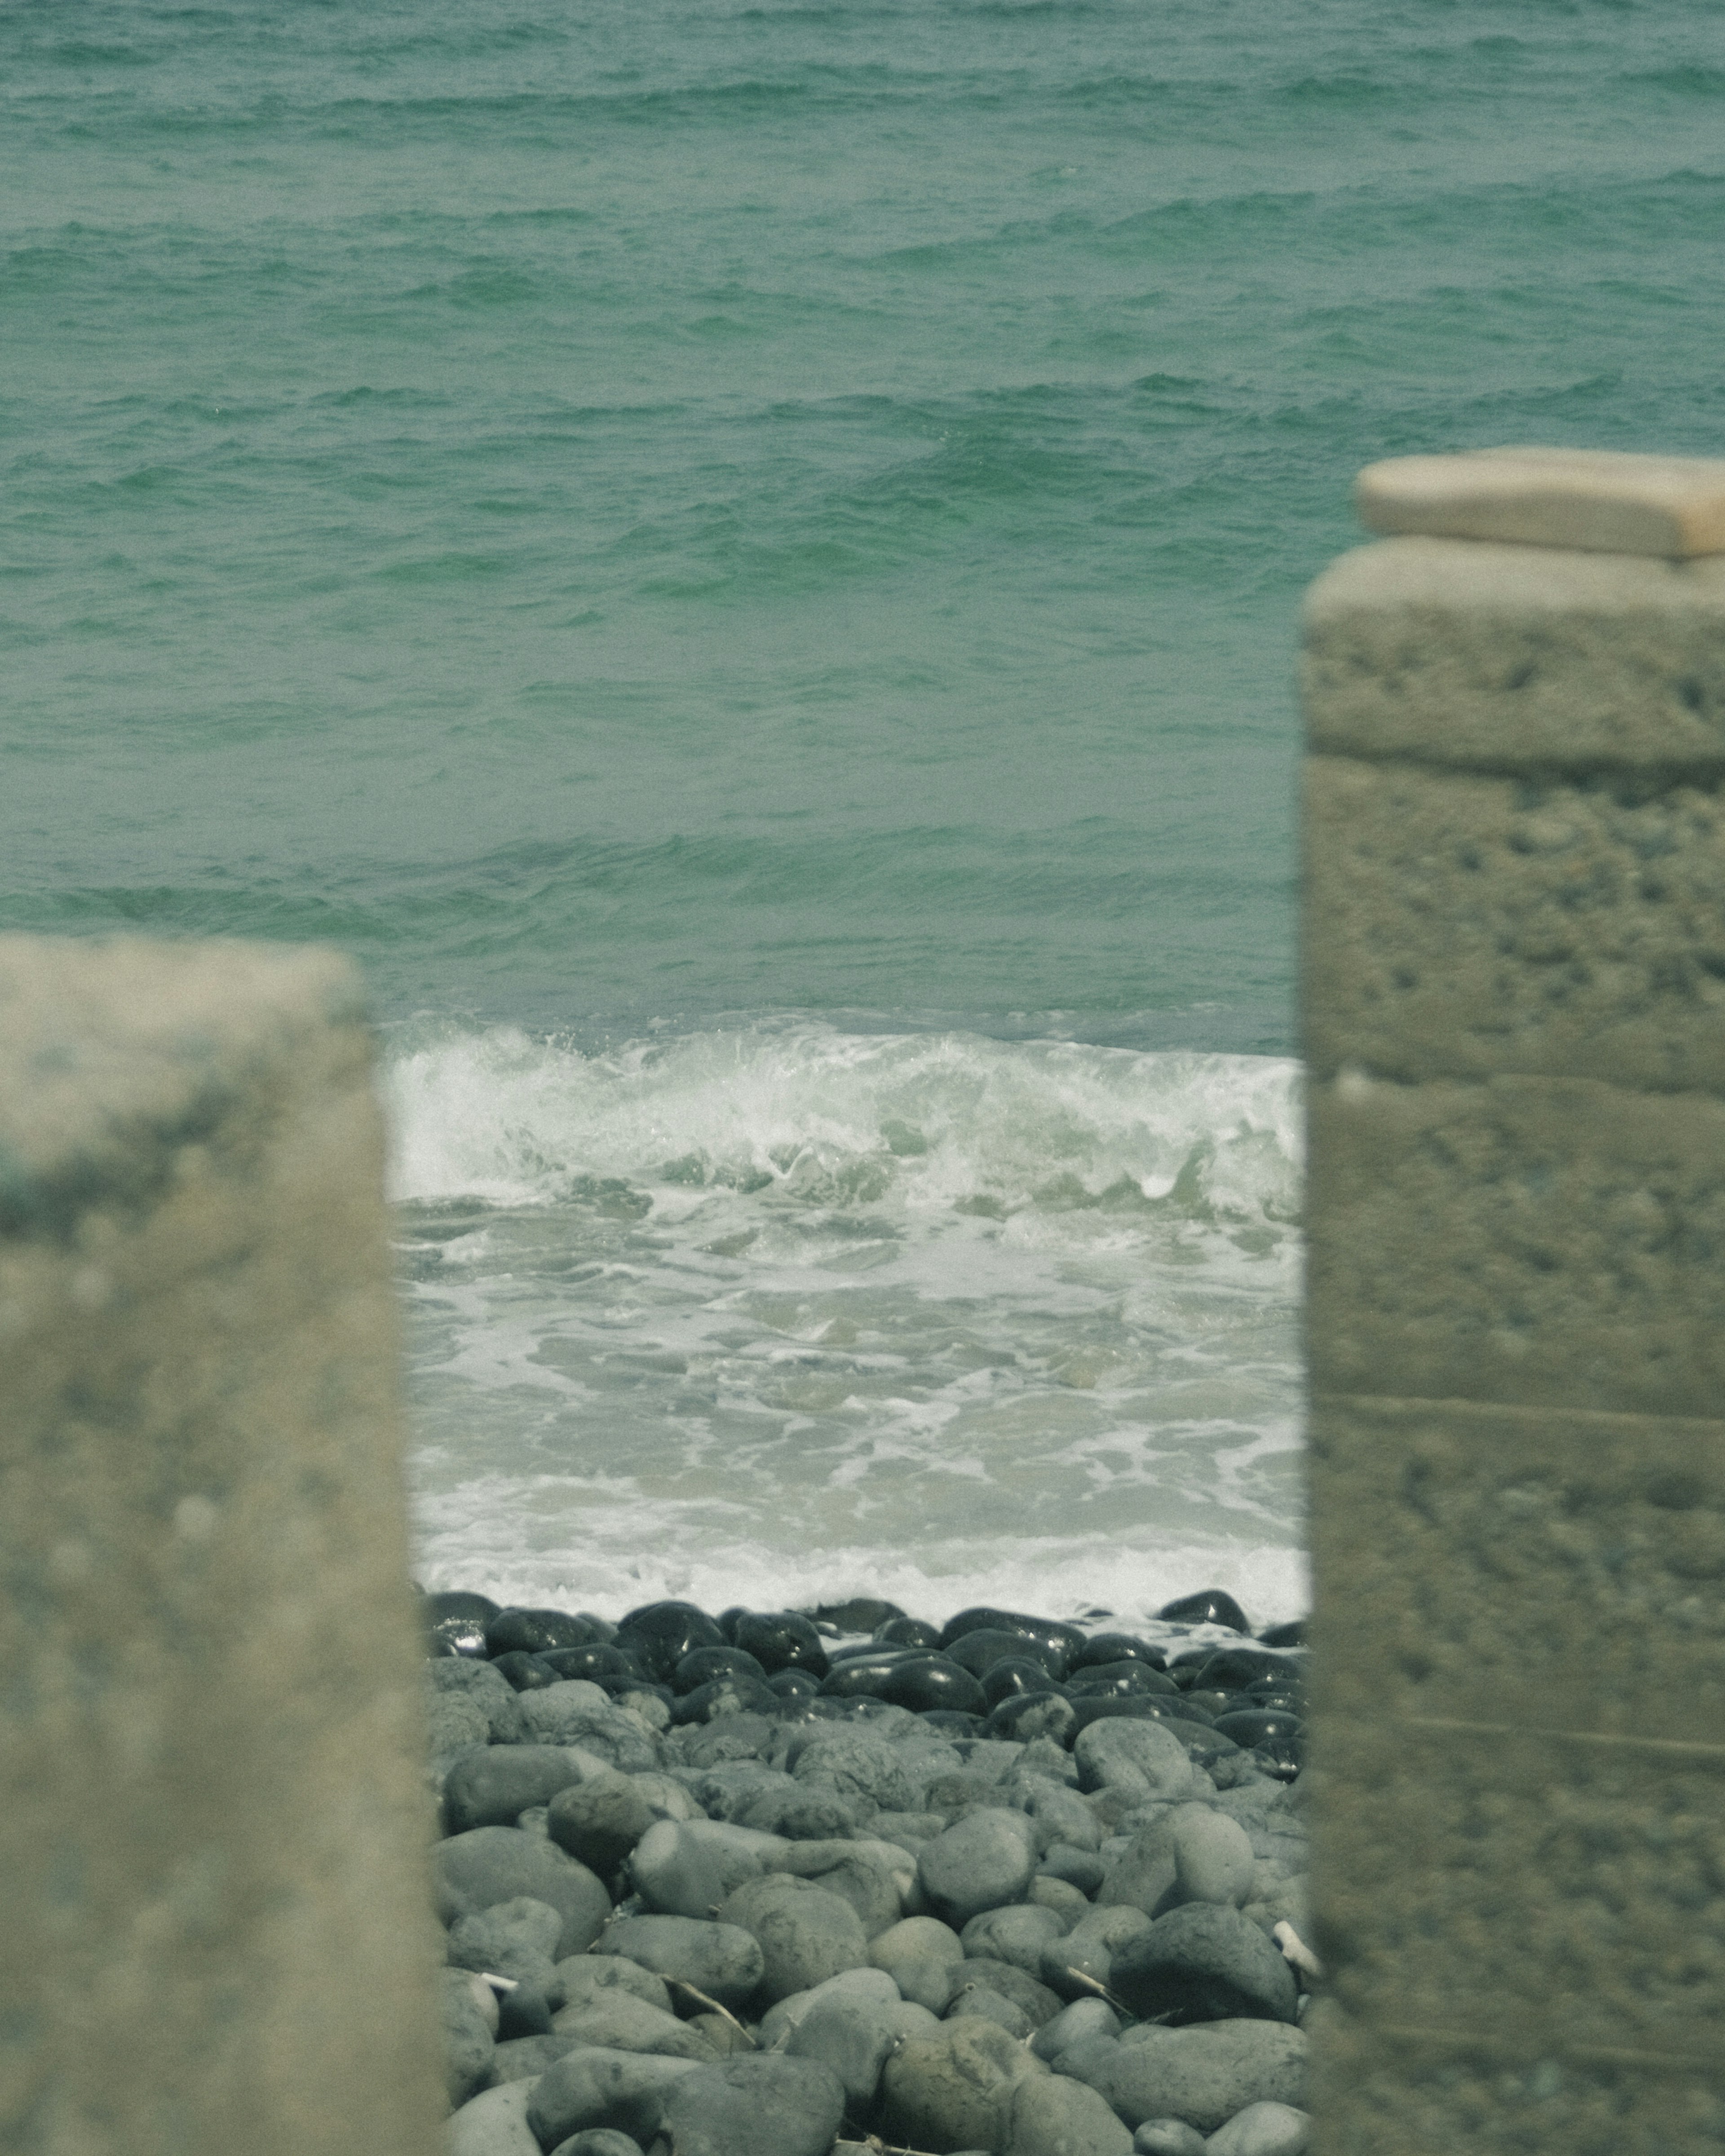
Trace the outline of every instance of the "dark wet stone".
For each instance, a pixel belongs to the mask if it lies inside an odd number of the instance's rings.
[[[733,1644],[754,1656],[768,1676],[792,1669],[805,1671],[818,1681],[829,1670],[827,1650],[813,1622],[802,1614],[788,1612],[773,1614],[751,1612],[741,1614],[731,1635]]]
[[[973,1674],[943,1656],[916,1652],[890,1669],[873,1695],[917,1714],[937,1709],[973,1714],[981,1712],[986,1703],[982,1686]]]
[[[1264,1932],[1233,1907],[1194,1902],[1159,1917],[1143,1933],[1123,1944],[1113,1957],[1108,1982],[1111,1989],[1137,2016],[1178,2024],[1256,2018],[1292,2024],[1296,2018],[1298,1989],[1290,1966]]]
[[[618,1625],[613,1645],[634,1654],[645,1674],[659,1683],[671,1684],[679,1661],[697,1647],[727,1645],[723,1635],[711,1617],[690,1602],[667,1600],[643,1606],[628,1614]]]
[[[450,1836],[458,1836],[478,1827],[512,1827],[521,1812],[551,1801],[559,1792],[580,1780],[583,1770],[565,1749],[530,1743],[502,1745],[470,1753],[458,1759],[445,1780],[443,1799],[444,1816]]]
[[[1229,1712],[1218,1717],[1215,1726],[1218,1732],[1244,1748],[1252,1748],[1275,1741],[1291,1738],[1301,1733],[1303,1725],[1299,1717],[1290,1713],[1260,1708],[1249,1708]]]
[[[498,1611],[498,1605],[485,1595],[453,1589],[429,1594],[423,1599],[421,1617],[429,1639],[436,1651],[481,1657],[485,1655],[485,1625]]]
[[[673,1691],[680,1695],[691,1692],[727,1674],[742,1674],[764,1683],[768,1672],[753,1655],[731,1645],[696,1648],[680,1660],[673,1673],[671,1682]]]
[[[577,1680],[598,1681],[602,1674],[638,1676],[644,1675],[632,1659],[607,1643],[594,1641],[583,1645],[546,1650],[539,1658],[561,1681]]]
[[[1076,1697],[1070,1702],[1073,1712],[1072,1739],[1098,1721],[1116,1718],[1133,1720],[1168,1721],[1167,1704],[1156,1695],[1106,1695],[1100,1697]]]
[[[872,1650],[835,1658],[820,1686],[821,1697],[846,1700],[863,1696],[880,1697],[880,1687],[893,1668],[910,1657],[915,1650]]]
[[[536,1655],[520,1650],[512,1650],[491,1658],[491,1666],[498,1671],[516,1691],[545,1687],[559,1680],[557,1676]]]
[[[1243,1645],[1223,1649],[1212,1653],[1202,1666],[1192,1689],[1237,1691],[1261,1678],[1272,1676],[1284,1679],[1291,1673],[1288,1656],[1253,1646]]]
[[[942,1627],[940,1643],[943,1650],[950,1651],[954,1643],[972,1632],[988,1630],[1008,1633],[1058,1656],[1058,1666],[1050,1663],[1050,1675],[1061,1676],[1073,1656],[1081,1649],[1086,1635],[1076,1626],[988,1607],[978,1607],[960,1611]]]
[[[842,2124],[845,2098],[845,2085],[829,2066],[814,2059],[757,2053],[739,2055],[712,2066],[703,2066],[665,2094],[661,2128],[678,2156],[827,2156]]]
[[[1045,1692],[1055,1687],[1045,1665],[1039,1658],[1015,1654],[993,1663],[980,1677],[986,1705],[991,1709],[1006,1697],[1032,1692]]]
[[[735,1645],[737,1627],[742,1619],[751,1614],[747,1605],[731,1605],[719,1613],[714,1620],[726,1642]]]
[[[1259,1636],[1260,1645],[1273,1648],[1286,1648],[1305,1645],[1308,1620],[1301,1619],[1266,1629]]]
[[[547,1650],[578,1646],[590,1643],[593,1636],[593,1620],[557,1610],[508,1607],[488,1620],[485,1628],[486,1650],[494,1661],[506,1654],[519,1652],[534,1655]]]
[[[1221,1589],[1210,1589],[1179,1598],[1163,1606],[1157,1614],[1159,1620],[1191,1625],[1207,1623],[1220,1625],[1248,1635],[1251,1628],[1240,1606],[1232,1596]]]
[[[819,1693],[819,1682],[809,1670],[798,1667],[787,1667],[776,1671],[766,1680],[768,1687],[783,1700],[792,1701],[811,1699]]]
[[[926,1712],[922,1717],[926,1725],[948,1738],[956,1739],[980,1738],[983,1733],[986,1722],[982,1716],[952,1710],[938,1709]]]
[[[1168,1656],[1166,1646],[1122,1633],[1111,1632],[1091,1635],[1074,1656],[1068,1671],[1073,1675],[1081,1669],[1101,1666],[1121,1660],[1135,1660],[1155,1670],[1165,1670]]]
[[[1289,1738],[1270,1740],[1252,1748],[1247,1756],[1264,1773],[1282,1781],[1290,1782],[1296,1779],[1304,1765],[1305,1753],[1303,1733]]]
[[[940,1640],[940,1629],[913,1617],[900,1616],[890,1620],[878,1629],[874,1635],[876,1641],[883,1645],[894,1645],[913,1648],[937,1649]]]
[[[1077,1727],[1074,1707],[1060,1691],[1050,1690],[1041,1692],[1015,1695],[1002,1700],[990,1712],[984,1725],[984,1733],[989,1739],[1029,1743],[1045,1737],[1063,1745]]]
[[[1167,1674],[1133,1658],[1124,1658],[1111,1663],[1092,1664],[1070,1673],[1065,1687],[1072,1697],[1139,1696],[1178,1697],[1180,1689]]]
[[[1009,1659],[1039,1661],[1050,1679],[1058,1681],[1070,1659],[1064,1646],[1047,1641],[1027,1639],[1019,1633],[980,1626],[957,1637],[945,1651],[959,1665],[979,1677],[996,1664]]]
[[[1195,1686],[1179,1695],[1182,1704],[1178,1711],[1212,1721],[1218,1713],[1230,1712],[1244,1704],[1243,1696],[1236,1691]]]
[[[742,1672],[732,1672],[716,1679],[674,1699],[671,1712],[672,1726],[681,1727],[721,1722],[730,1717],[744,1716],[769,1718],[776,1715],[783,1703],[764,1679],[753,1678]]]
[[[828,1624],[841,1633],[874,1633],[882,1625],[894,1619],[906,1616],[906,1611],[889,1601],[858,1596],[839,1604],[824,1604],[806,1614],[818,1624]]]

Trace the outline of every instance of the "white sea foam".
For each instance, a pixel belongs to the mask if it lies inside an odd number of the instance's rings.
[[[865,1589],[934,1615],[972,1599],[1141,1615],[1178,1592],[1224,1584],[1264,1620],[1304,1606],[1294,1313],[1298,1289],[1299,1073],[1288,1061],[942,1035],[862,1035],[787,1019],[588,1053],[504,1029],[398,1040],[388,1079],[413,1349],[421,1571],[429,1582],[608,1609],[673,1592],[707,1602],[807,1602]]]

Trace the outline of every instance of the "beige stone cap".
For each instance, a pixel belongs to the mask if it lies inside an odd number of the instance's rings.
[[[1725,552],[1725,460],[1552,448],[1507,446],[1455,454],[1403,457],[1368,465],[1355,484],[1355,507],[1366,526],[1377,532],[1522,543],[1552,547],[1676,559]]]

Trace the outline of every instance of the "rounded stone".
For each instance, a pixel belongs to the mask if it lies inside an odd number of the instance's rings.
[[[746,2003],[760,1985],[764,1967],[762,1948],[751,1933],[726,1919],[716,1922],[668,1915],[618,1917],[593,1944],[596,1954],[619,1954],[665,1979],[693,1985],[732,2011]]]
[[[1146,2020],[1173,2016],[1184,2022],[1256,2018],[1292,2023],[1297,2012],[1297,1986],[1291,1967],[1262,1931],[1234,1907],[1194,1902],[1158,1918],[1145,1933],[1125,1943],[1114,1955],[1108,1986],[1135,2015]]]
[[[1050,1666],[1050,1674],[1059,1677],[1085,1643],[1086,1635],[1078,1626],[985,1606],[979,1606],[959,1611],[942,1627],[941,1646],[948,1650],[955,1642],[972,1632],[986,1630],[1005,1632],[1061,1656],[1058,1666]]]
[[[680,1696],[693,1691],[724,1675],[745,1674],[764,1684],[768,1672],[753,1655],[734,1646],[721,1645],[695,1648],[680,1660],[672,1675],[672,1690]]]
[[[1206,2143],[1207,2156],[1304,2156],[1311,2139],[1311,2120],[1307,2112],[1281,2102],[1260,2102],[1245,2106],[1212,2134]]]
[[[1034,1827],[1024,1815],[1000,1808],[974,1811],[924,1846],[918,1858],[918,1878],[933,1912],[959,1928],[983,1912],[1021,1899],[1034,1872],[1037,1859]]]
[[[523,1897],[550,1904],[563,1920],[556,1958],[584,1951],[598,1937],[611,1912],[610,1896],[595,1875],[545,1838],[516,1828],[484,1826],[456,1835],[436,1844],[432,1855],[436,1874],[454,1915],[470,1913]]]
[[[1019,2080],[1049,2069],[997,2024],[980,2018],[963,2017],[944,2023],[936,2035],[909,2038],[886,2062],[881,2080],[881,2116],[886,2134],[893,2142],[914,2149],[939,2153],[998,2148],[1005,2133],[1011,2092]]]
[[[557,2035],[576,2038],[583,2046],[706,2061],[714,2056],[711,2046],[672,2013],[658,2009],[619,1988],[596,1996],[578,2006],[562,2009],[552,2025]]]
[[[1098,2092],[1081,2082],[1055,2073],[1042,2077],[1028,2077],[1015,2086],[1006,2114],[1006,2130],[999,2156],[1132,2156],[1132,2135]]]
[[[825,1676],[829,1664],[821,1636],[810,1620],[797,1613],[764,1614],[750,1612],[738,1618],[732,1636],[734,1644],[752,1656],[769,1676],[788,1670],[803,1671],[817,1681]]]
[[[1207,2146],[1205,2137],[1180,2118],[1158,2118],[1142,2122],[1133,2134],[1132,2145],[1138,2156],[1204,2156]]]
[[[1147,2028],[1130,2032],[1128,2041],[1067,2051],[1062,2068],[1095,2086],[1119,2116],[1134,2128],[1147,2120],[1177,2118],[1209,2135],[1250,2104],[1264,2101],[1296,2106],[1302,2097],[1307,2045],[1303,2031],[1287,2025],[1253,2020],[1224,2020],[1181,2029]]]
[[[1029,1743],[1042,1738],[1062,1745],[1077,1727],[1075,1706],[1059,1691],[1049,1691],[1004,1698],[988,1715],[983,1731],[987,1738]]]
[[[552,2152],[552,2156],[643,2156],[639,2144],[629,2135],[614,2129],[596,2128],[572,2136]]]
[[[1070,1652],[1062,1644],[1049,1640],[1029,1638],[1020,1632],[980,1625],[955,1637],[944,1650],[952,1661],[979,1679],[1001,1662],[1029,1661],[1040,1666],[1045,1678],[1055,1681],[1064,1672],[1070,1659]]]
[[[659,2131],[665,2097],[678,2079],[704,2070],[693,2061],[655,2055],[584,2047],[567,2053],[551,2065],[534,2083],[526,2108],[526,2120],[543,2149],[552,2149],[572,2135],[601,2128],[622,2132],[644,2147]]]
[[[833,2068],[816,2059],[756,2053],[739,2055],[696,2071],[667,2093],[660,2124],[677,2156],[827,2156],[843,2123],[845,2088]]]
[[[464,2105],[482,2086],[489,2073],[495,2046],[491,2027],[476,1997],[468,1972],[449,1969],[442,1973],[440,1995],[443,2057],[447,2092],[452,2109]]]
[[[645,1673],[658,1682],[670,1684],[678,1663],[692,1650],[701,1646],[723,1646],[730,1644],[713,1620],[691,1603],[668,1600],[644,1605],[628,1614],[617,1626],[613,1644],[637,1656]]]
[[[1209,1589],[1176,1599],[1156,1612],[1160,1621],[1185,1625],[1216,1624],[1243,1634],[1250,1634],[1250,1625],[1237,1600],[1224,1590]]]
[[[526,2082],[516,2082],[485,2090],[464,2104],[448,2122],[443,2156],[542,2156],[538,2143],[526,2123],[526,2110],[531,2091]]]
[[[860,1919],[849,1901],[806,1880],[778,1873],[748,1881],[731,1895],[718,1910],[720,1924],[738,1928],[757,1943],[763,1963],[758,1986],[764,1997],[774,2002],[796,1991],[806,1990],[844,1970],[870,1965],[868,1943]]]
[[[550,1799],[546,1827],[551,1840],[603,1880],[612,1879],[624,1860],[654,1825],[653,1810],[628,1776],[607,1768],[557,1792]]]
[[[500,1610],[485,1623],[485,1650],[494,1661],[513,1651],[534,1655],[545,1650],[580,1646],[589,1643],[595,1636],[589,1620],[558,1610],[508,1607]]]
[[[1069,1674],[1075,1676],[1086,1668],[1130,1657],[1156,1671],[1165,1670],[1168,1653],[1164,1647],[1130,1635],[1110,1632],[1091,1635],[1075,1655],[1069,1666]]]
[[[459,1656],[428,1662],[424,1667],[427,1686],[434,1695],[459,1691],[480,1707],[486,1717],[488,1734],[482,1741],[501,1746],[526,1743],[529,1737],[514,1691],[489,1661]]]
[[[499,1612],[499,1605],[482,1594],[451,1589],[424,1596],[419,1614],[427,1635],[434,1650],[444,1655],[453,1653],[466,1656],[485,1656],[485,1626]]]
[[[1092,1995],[1092,1984],[1109,1985],[1115,1956],[1131,1941],[1152,1929],[1151,1917],[1132,1905],[1096,1908],[1063,1937],[1051,1941],[1043,1952],[1040,1971],[1042,1981],[1064,1999]]]

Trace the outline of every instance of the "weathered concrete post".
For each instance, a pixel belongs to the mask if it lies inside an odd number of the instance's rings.
[[[1343,557],[1314,586],[1307,614],[1304,1008],[1310,1089],[1309,1324],[1317,1670],[1315,1889],[1335,2002],[1318,2015],[1321,2156],[1717,2150],[1725,2125],[1725,465],[1529,451],[1400,460],[1362,476],[1366,521],[1399,536]]]
[[[381,1206],[379,1126],[352,971],[332,955],[227,944],[87,943],[0,938],[0,2148],[53,2156],[424,2156],[437,2145],[439,2097],[413,1639],[399,1477],[394,1335]]]

